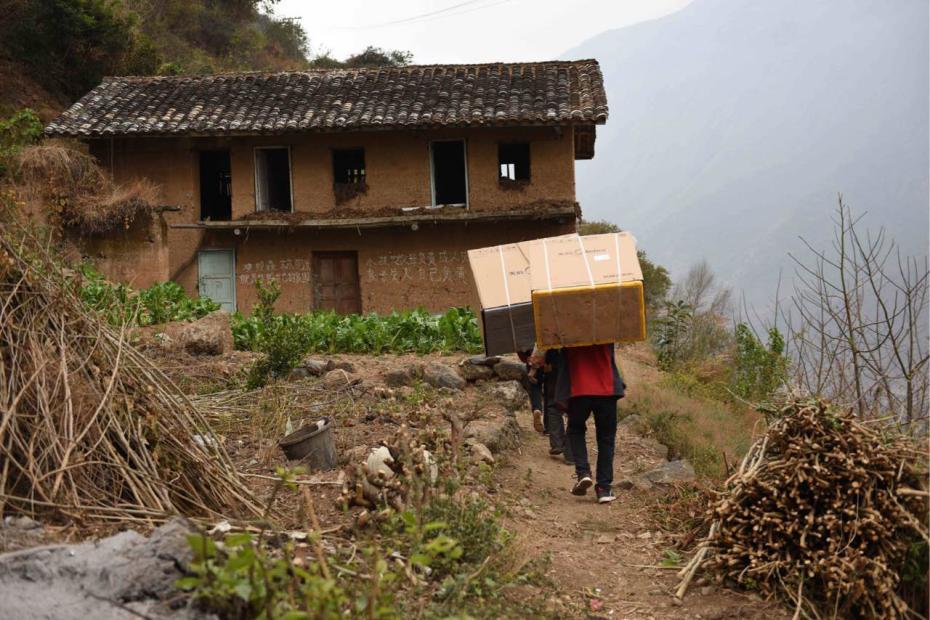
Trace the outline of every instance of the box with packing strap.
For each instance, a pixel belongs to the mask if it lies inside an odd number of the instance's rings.
[[[533,349],[536,337],[530,283],[529,248],[540,241],[536,240],[471,250],[467,253],[482,309],[481,314],[482,330],[486,355],[498,355]],[[578,235],[573,234],[555,238],[573,238]]]
[[[644,340],[646,336],[642,273],[636,252],[635,238],[627,232],[554,239],[543,239],[529,247],[530,283],[537,347],[546,348]]]

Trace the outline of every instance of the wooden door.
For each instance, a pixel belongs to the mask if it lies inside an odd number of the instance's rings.
[[[223,249],[221,250],[203,250],[198,253],[199,293],[200,297],[208,297],[221,306],[222,309],[231,312],[236,311],[235,268],[235,252],[231,249]]]
[[[314,252],[312,256],[313,270],[313,286],[314,310],[333,310],[340,314],[356,314],[361,312],[361,303],[357,252]]]

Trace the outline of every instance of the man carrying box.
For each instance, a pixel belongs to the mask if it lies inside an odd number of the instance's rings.
[[[625,386],[616,365],[613,343],[564,348],[559,351],[558,372],[555,397],[558,405],[568,412],[567,438],[575,464],[577,480],[570,492],[582,497],[594,483],[585,440],[587,419],[593,413],[598,451],[595,493],[598,503],[609,503],[616,499],[612,491],[614,454],[617,425],[617,400],[624,396]]]

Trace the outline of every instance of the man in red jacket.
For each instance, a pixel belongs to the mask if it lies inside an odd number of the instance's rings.
[[[613,466],[617,425],[617,400],[624,396],[625,387],[616,363],[613,344],[561,348],[555,397],[556,404],[568,412],[567,437],[575,463],[577,480],[571,491],[575,495],[584,496],[593,483],[585,439],[587,418],[593,414],[598,448],[595,494],[599,503],[609,503],[616,499],[611,488],[613,480]]]

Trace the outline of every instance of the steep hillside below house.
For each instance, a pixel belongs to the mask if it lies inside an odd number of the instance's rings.
[[[68,104],[67,99],[61,96],[50,92],[38,82],[27,68],[22,63],[7,57],[0,56],[0,117],[5,117],[22,108],[29,108],[35,111],[44,122],[50,120],[59,114]]]
[[[750,301],[762,307],[772,298],[780,270],[789,276],[794,268],[786,252],[803,249],[798,235],[827,246],[838,191],[855,212],[868,212],[867,227],[885,226],[908,254],[926,254],[928,243],[928,33],[928,6],[925,0],[835,0],[770,2],[766,0],[697,0],[681,11],[661,19],[602,34],[565,53],[565,58],[595,57],[601,62],[611,107],[611,121],[598,131],[597,158],[577,164],[578,197],[589,219],[605,218],[635,232],[643,248],[678,277],[698,258],[705,256],[718,274],[746,292]]]

